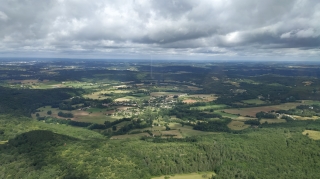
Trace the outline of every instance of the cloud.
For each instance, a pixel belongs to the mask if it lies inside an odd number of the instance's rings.
[[[6,14],[1,11],[0,12],[0,20],[5,21],[9,18],[8,17]]]
[[[171,55],[180,56],[181,59],[190,55],[194,58],[213,55],[237,57],[277,57],[283,55],[301,57],[319,56],[320,38],[320,3],[316,0],[270,0],[266,1],[246,0],[241,1],[223,0],[212,1],[208,0],[195,1],[191,0],[180,1],[176,0],[161,1],[155,0],[121,0],[117,1],[105,0],[96,1],[82,0],[49,0],[45,1],[27,0],[1,0],[0,13],[0,54],[51,54],[63,56],[80,54],[79,58],[85,54],[102,57],[114,56],[130,58],[133,54],[137,57],[146,57],[151,55],[166,58]]]

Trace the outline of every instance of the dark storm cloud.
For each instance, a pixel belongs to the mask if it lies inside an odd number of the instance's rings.
[[[240,1],[234,0],[187,0],[183,1],[173,0],[161,1],[157,0],[107,1],[74,0],[48,0],[44,1],[28,0],[0,0],[0,54],[46,54],[64,55],[89,54],[93,56],[118,56],[129,57],[133,54],[143,56],[155,55],[159,58],[173,55],[182,57],[187,56],[219,56],[240,57],[244,56],[263,57],[282,56],[311,57],[320,56],[320,3],[316,0],[244,0]]]

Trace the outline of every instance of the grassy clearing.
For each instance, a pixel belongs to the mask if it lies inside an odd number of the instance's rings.
[[[247,128],[251,126],[249,125],[248,125],[241,121],[232,120],[227,126],[231,129],[234,130],[242,130]]]
[[[260,122],[261,124],[266,122],[270,124],[271,123],[284,123],[287,121],[284,119],[261,119]]]
[[[304,135],[305,135],[314,140],[320,140],[320,131],[306,130],[305,131],[301,133]]]
[[[205,172],[201,173],[196,173],[182,174],[170,175],[169,177],[169,175],[157,177],[153,177],[152,179],[166,179],[166,176],[169,179],[210,179],[211,177],[217,175],[213,172]]]
[[[227,107],[227,105],[221,104],[219,105],[209,105],[203,106],[191,107],[191,109],[202,110],[217,109],[222,109]]]
[[[249,100],[244,100],[241,102],[248,104],[266,104],[266,102],[259,99],[251,99]]]

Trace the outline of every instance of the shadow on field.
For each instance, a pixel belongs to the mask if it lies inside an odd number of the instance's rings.
[[[0,145],[1,152],[10,155],[21,156],[25,156],[29,162],[28,161],[29,166],[28,167],[34,170],[42,170],[43,167],[52,166],[59,170],[55,174],[66,179],[74,179],[79,178],[84,179],[88,178],[88,174],[81,172],[75,170],[77,166],[69,162],[68,158],[63,158],[58,154],[63,150],[65,150],[66,143],[79,141],[78,139],[54,133],[50,131],[42,130],[34,130],[19,135],[13,139],[9,140],[7,144]]]

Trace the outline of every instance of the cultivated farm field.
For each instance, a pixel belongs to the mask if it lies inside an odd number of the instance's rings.
[[[242,116],[255,116],[256,114],[257,113],[262,111],[264,112],[268,112],[274,110],[274,111],[279,110],[285,110],[292,109],[299,105],[301,105],[301,103],[284,103],[284,104],[268,106],[255,107],[247,108],[229,109],[227,109],[223,110],[227,113],[234,114],[239,114]]]

